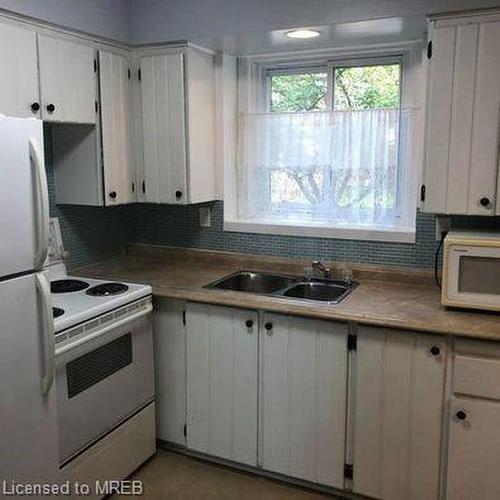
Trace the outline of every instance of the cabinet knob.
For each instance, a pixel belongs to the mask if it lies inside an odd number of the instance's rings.
[[[253,320],[249,320],[251,319],[245,321],[245,326],[248,328],[252,328],[253,326]]]
[[[180,199],[182,196],[182,191],[178,190],[176,192],[175,190],[175,195],[176,199]]]
[[[116,199],[117,196],[117,192],[115,191],[113,191],[109,193],[110,198],[115,199]]]
[[[481,206],[486,208],[490,206],[491,202],[491,200],[487,197],[483,197],[481,198],[480,198],[479,202]]]
[[[49,113],[53,113],[55,110],[55,105],[51,103],[47,105],[46,108]]]
[[[40,104],[37,102],[33,102],[31,105],[31,110],[33,113],[37,113],[40,109]]]
[[[440,348],[437,346],[432,346],[430,349],[430,353],[434,356],[436,356],[440,355]]]
[[[264,327],[267,331],[271,331],[273,327],[273,324],[270,322],[266,322],[264,326]]]
[[[461,421],[467,420],[466,419],[467,415],[466,414],[463,410],[460,410],[456,412],[456,418]]]

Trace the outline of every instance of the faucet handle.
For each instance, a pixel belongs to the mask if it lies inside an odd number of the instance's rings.
[[[313,278],[314,276],[314,268],[311,266],[309,266],[304,268],[304,278],[307,280],[309,280]]]

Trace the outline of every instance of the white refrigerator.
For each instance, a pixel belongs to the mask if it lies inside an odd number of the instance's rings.
[[[48,193],[43,153],[43,130],[41,120],[10,118],[0,115],[0,406],[0,497],[15,484],[29,484],[55,481],[58,461],[57,437],[56,396],[54,385],[54,337],[50,288],[44,267],[48,251],[49,221]]]

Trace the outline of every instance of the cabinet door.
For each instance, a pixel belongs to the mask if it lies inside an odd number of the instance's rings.
[[[141,78],[143,138],[145,201],[159,203],[179,203],[188,202],[189,198],[186,188],[186,146],[185,121],[184,55],[182,53],[143,57],[140,63]]]
[[[442,422],[446,345],[442,338],[370,327],[360,327],[358,338],[355,364],[354,399],[353,492],[385,500],[416,499],[438,499],[439,490],[441,426]]]
[[[429,62],[426,153],[426,172],[425,176],[426,192],[424,207],[427,212],[478,215],[492,215],[495,211],[496,186],[498,169],[500,106],[500,22],[481,22],[476,20],[466,23],[430,25],[430,42],[432,46],[432,56]]]
[[[260,465],[265,469],[298,478],[343,489],[343,476],[345,449],[347,366],[347,325],[337,323],[273,314],[265,314],[261,327],[261,381],[260,406],[262,427],[261,440]]]
[[[184,428],[186,424],[186,334],[183,319],[185,304],[179,301],[160,299],[155,301],[154,328],[156,384],[157,434],[158,439],[182,445],[186,444]]]
[[[42,106],[42,116],[45,121],[94,124],[96,120],[96,111],[95,107],[96,95],[95,50],[89,46],[43,35],[38,35],[38,40],[40,75],[40,86]]]
[[[0,113],[8,116],[27,117],[34,116],[39,118],[38,66],[36,40],[36,33],[29,30],[6,24],[0,24],[0,75]]]
[[[500,453],[500,433],[499,429],[500,415],[500,402],[496,401],[457,397],[452,399],[448,463],[448,482],[446,498],[450,500],[467,500],[471,499],[494,500],[500,498],[500,477],[498,473],[498,464]],[[463,420],[457,418],[458,412],[463,412]]]
[[[189,448],[205,453],[249,465],[257,466],[257,388],[258,366],[258,321],[257,312],[239,309],[189,303],[186,309],[187,349],[187,444]]]
[[[473,129],[471,149],[471,173],[469,199],[469,214],[478,215],[495,214],[495,202],[499,207],[500,200],[495,188],[499,166],[500,132],[500,20],[496,22],[482,23],[479,28],[478,38],[476,80],[474,99],[474,108]],[[490,203],[484,206],[480,204],[483,199],[490,200]]]
[[[133,181],[131,146],[131,122],[132,104],[130,71],[128,59],[121,55],[99,51],[99,73],[101,112],[102,142],[105,194],[105,205],[115,205],[129,203],[133,201],[135,189],[135,181]]]

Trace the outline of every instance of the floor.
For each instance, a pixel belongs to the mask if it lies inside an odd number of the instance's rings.
[[[144,465],[131,479],[139,479],[143,481],[144,493],[140,498],[147,498],[177,500],[289,500],[322,500],[336,498],[331,496],[301,489],[297,487],[289,486],[273,480],[236,471],[179,454],[163,451],[159,451],[156,456]],[[122,498],[120,495],[111,498]]]

